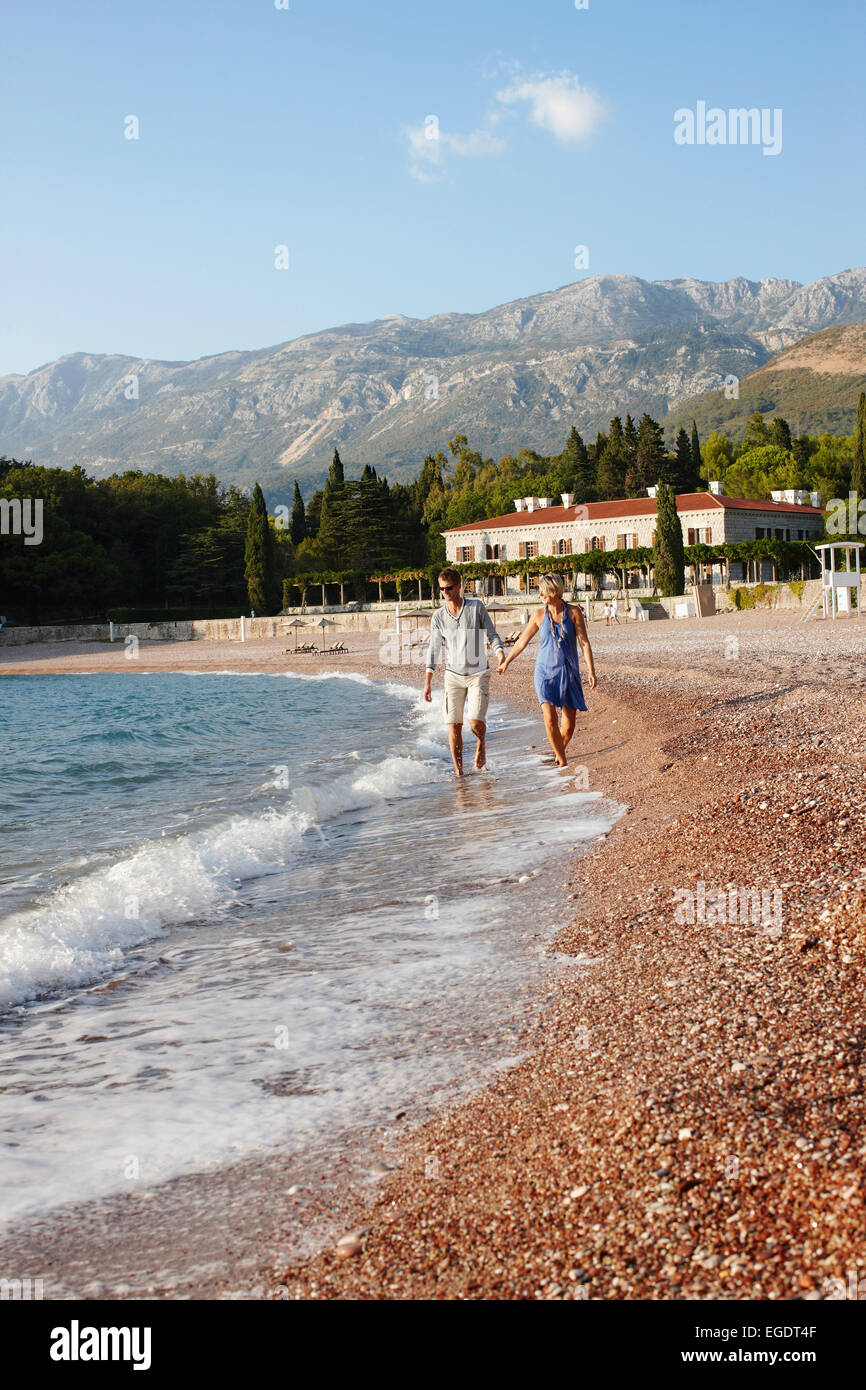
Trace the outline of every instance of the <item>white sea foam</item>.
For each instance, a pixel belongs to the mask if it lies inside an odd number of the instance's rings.
[[[75,987],[94,980],[123,964],[124,951],[177,925],[203,919],[233,898],[238,884],[289,868],[298,853],[304,834],[349,810],[395,800],[443,775],[440,767],[416,757],[391,756],[374,765],[361,763],[349,773],[319,785],[307,784],[292,789],[282,810],[271,807],[253,815],[234,817],[203,830],[147,842],[106,869],[85,874],[50,894],[40,906],[11,915],[0,926],[0,1006],[8,1006],[61,987]]]

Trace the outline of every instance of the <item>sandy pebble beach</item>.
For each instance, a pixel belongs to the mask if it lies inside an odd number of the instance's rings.
[[[322,1254],[265,1273],[274,1297],[377,1299],[823,1299],[866,1265],[862,1172],[866,1148],[863,1093],[866,926],[866,715],[863,674],[866,621],[799,623],[794,614],[746,612],[707,620],[590,628],[599,679],[569,753],[590,787],[628,806],[627,813],[590,853],[557,864],[556,952],[590,964],[560,979],[527,1022],[522,1045],[529,1056],[469,1100],[419,1126],[401,1144],[370,1203],[334,1216],[333,1240]],[[69,644],[1,649],[0,673],[174,670],[350,670],[420,682],[423,667],[380,667],[375,639],[354,639],[349,657],[284,656],[285,640],[259,644],[142,643],[137,662],[115,649]],[[535,714],[531,650],[493,689]],[[755,922],[740,905],[751,890],[764,894],[764,916]],[[507,889],[521,912],[521,885]]]

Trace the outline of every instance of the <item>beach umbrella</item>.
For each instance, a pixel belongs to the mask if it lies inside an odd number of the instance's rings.
[[[427,609],[419,608],[407,610],[401,614],[401,617],[410,618],[416,620],[412,629],[413,633],[417,631],[417,619],[426,618],[429,620],[432,616],[432,611]]]
[[[492,603],[486,605],[488,612],[492,614],[509,614],[514,621],[519,621],[519,616],[511,606]]]
[[[295,651],[297,651],[298,645],[298,638],[297,629],[306,626],[306,623],[299,619],[296,618],[287,624],[288,628],[295,628]]]
[[[333,626],[337,625],[330,620],[323,617],[317,624],[322,630],[322,652],[325,648],[325,634],[324,629],[328,626]]]

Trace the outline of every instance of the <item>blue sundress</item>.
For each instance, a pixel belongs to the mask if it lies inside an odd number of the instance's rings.
[[[579,671],[576,631],[566,604],[561,625],[553,621],[546,604],[540,634],[540,644],[534,672],[535,688],[540,703],[548,703],[556,707],[587,711]]]

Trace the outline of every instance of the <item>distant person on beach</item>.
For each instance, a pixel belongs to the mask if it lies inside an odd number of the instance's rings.
[[[539,594],[545,605],[536,609],[509,655],[498,667],[501,675],[538,632],[542,633],[535,669],[535,687],[542,711],[547,735],[557,766],[567,766],[566,751],[575,729],[577,711],[587,711],[580,677],[577,647],[579,643],[586,662],[590,690],[597,686],[593,656],[582,610],[576,605],[568,605],[563,598],[563,585],[557,577],[547,574],[539,579]]]
[[[500,670],[505,659],[503,645],[485,605],[479,600],[463,597],[461,575],[453,568],[444,568],[438,576],[439,591],[445,602],[432,616],[423,695],[426,701],[432,701],[432,678],[444,645],[446,656],[444,683],[444,706],[452,757],[457,777],[463,777],[463,724],[464,714],[477,741],[475,768],[480,771],[486,763],[486,715],[489,698],[490,673],[486,650],[487,641],[498,653]]]
[[[605,607],[605,625],[609,626],[612,618],[619,626],[619,621],[617,609],[617,602],[614,597]]]

